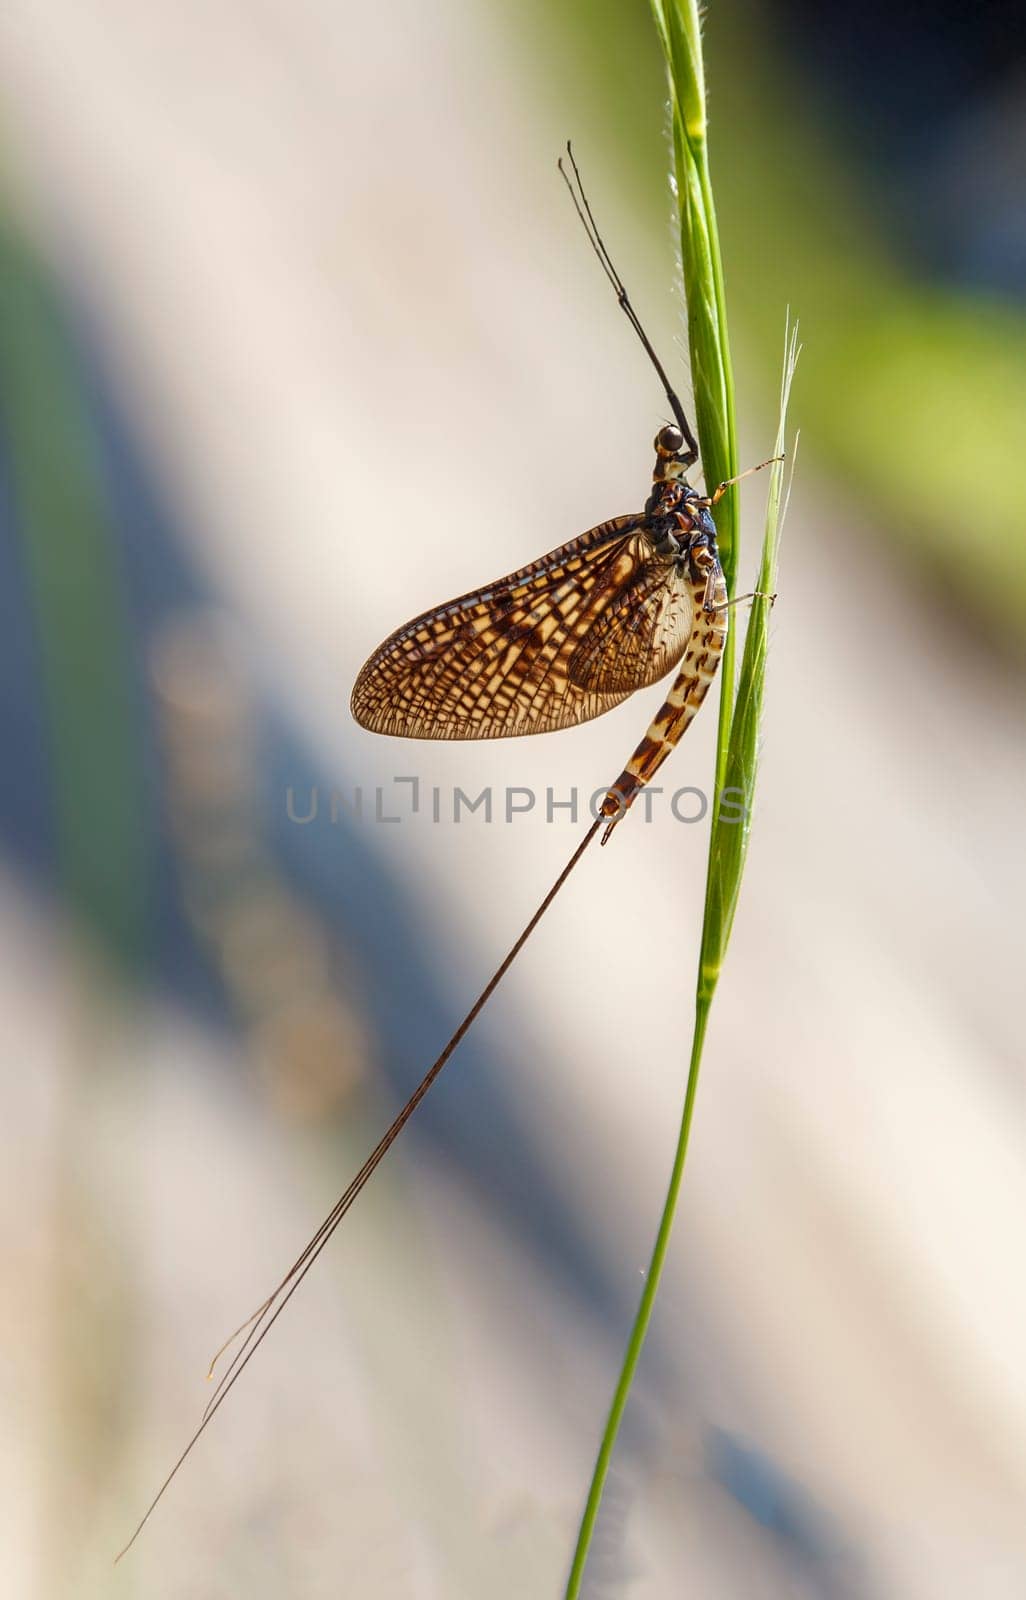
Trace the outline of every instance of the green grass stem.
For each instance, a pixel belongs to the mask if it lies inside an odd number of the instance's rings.
[[[578,1598],[615,1445],[651,1319],[669,1244],[686,1162],[699,1075],[711,1006],[729,940],[747,854],[766,669],[770,599],[757,597],[752,604],[735,694],[736,626],[730,628],[721,667],[721,691],[716,760],[716,802],[711,832],[693,1031],[680,1128],[668,1189],[646,1277],[594,1467],[565,1594],[567,1600]],[[699,16],[696,0],[650,0],[667,63],[673,121],[673,145],[696,423],[706,481],[711,488],[737,473],[736,421],[722,269],[708,160],[704,74]],[[786,504],[782,463],[772,467],[758,588],[765,597],[775,591],[780,533]],[[729,593],[734,594],[739,556],[739,498],[736,486],[726,492],[716,511],[719,546]],[[776,453],[784,453],[787,408],[798,349],[794,330],[785,334],[785,354]],[[746,814],[742,823],[721,815],[719,795],[730,786],[743,790]]]

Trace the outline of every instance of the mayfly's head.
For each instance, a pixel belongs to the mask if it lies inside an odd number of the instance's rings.
[[[656,456],[653,479],[656,484],[674,481],[684,482],[688,471],[694,460],[694,454],[686,448],[684,435],[676,425],[668,424],[660,429],[655,438],[654,445]]]

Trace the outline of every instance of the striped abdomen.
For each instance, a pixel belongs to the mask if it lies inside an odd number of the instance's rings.
[[[728,629],[727,593],[722,570],[717,561],[712,570],[692,579],[694,617],[691,633],[676,677],[665,700],[625,768],[608,793],[602,807],[602,814],[611,818],[603,842],[682,737],[702,703],[718,669]]]

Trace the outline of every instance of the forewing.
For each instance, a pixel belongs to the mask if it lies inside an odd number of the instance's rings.
[[[633,659],[646,673],[633,680],[623,671],[614,685],[610,669],[594,683],[570,669],[583,640],[623,592],[630,590],[639,572],[652,566],[651,539],[642,530],[640,514],[604,523],[513,574],[423,614],[392,634],[362,668],[351,696],[354,719],[371,731],[414,738],[456,739],[483,738],[549,731],[581,723],[606,711],[651,679],[637,649]],[[662,582],[667,569],[660,562]]]
[[[677,663],[684,651],[693,625],[694,607],[691,582],[673,558],[652,557],[640,563],[581,638],[569,662],[569,679],[582,689],[602,693],[629,693],[658,681]]]

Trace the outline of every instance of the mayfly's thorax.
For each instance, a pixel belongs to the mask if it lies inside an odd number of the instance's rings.
[[[715,526],[705,501],[689,484],[682,481],[656,481],[645,507],[646,526],[657,554],[675,559],[695,580],[707,570],[710,561],[718,564]]]

